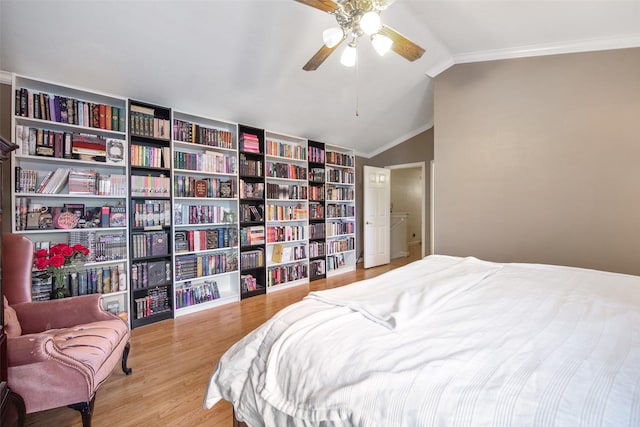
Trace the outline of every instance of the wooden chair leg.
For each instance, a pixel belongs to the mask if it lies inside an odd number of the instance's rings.
[[[129,355],[130,349],[130,342],[127,342],[122,355],[122,368],[123,372],[127,375],[131,374],[132,370],[131,368],[127,367],[127,360]]]
[[[81,412],[82,418],[82,423],[83,427],[91,427],[91,421],[95,400],[95,393],[90,402],[82,402],[70,405],[67,406],[72,409],[77,410]]]

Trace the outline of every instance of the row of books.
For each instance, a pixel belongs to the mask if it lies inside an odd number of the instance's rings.
[[[269,268],[267,272],[267,286],[271,287],[277,285],[309,277],[308,276],[308,267],[306,263],[297,263],[291,265],[281,266]]]
[[[330,271],[339,269],[346,265],[346,259],[344,255],[345,254],[334,254],[336,255],[331,255],[327,257],[326,262],[327,271]]]
[[[179,281],[183,280],[187,280],[200,277],[205,277],[228,272],[236,271],[238,267],[237,253],[234,251],[208,254],[193,254],[176,256],[175,261],[175,279]]]
[[[174,119],[173,128],[173,136],[174,140],[199,144],[215,147],[230,149],[234,148],[232,132],[223,129],[209,128],[193,123],[177,119]]]
[[[67,183],[71,169],[69,168],[58,168],[54,171],[50,171],[45,175],[36,188],[35,187],[33,193],[48,194],[57,194],[64,188]],[[19,167],[17,167],[15,172],[18,172]]]
[[[306,226],[268,226],[267,229],[267,242],[271,243],[304,240],[306,232]]]
[[[63,276],[64,286],[69,296],[75,296],[91,294],[107,294],[127,290],[127,272],[123,265],[113,265],[108,267],[84,269],[77,271],[70,271]]]
[[[326,218],[346,218],[355,216],[355,206],[348,204],[326,204]]]
[[[171,135],[170,128],[170,121],[167,119],[155,117],[155,109],[150,107],[145,107],[134,104],[130,106],[130,130],[133,136],[138,136],[147,137],[165,140],[169,140]]]
[[[25,88],[15,90],[15,114],[19,116],[62,123],[66,123],[86,127],[97,128],[122,132],[126,131],[124,108],[103,104],[85,101],[70,97],[66,97],[45,93],[33,92]]]
[[[147,296],[135,299],[134,318],[136,319],[140,319],[170,311],[171,307],[170,302],[171,298],[168,294],[168,287],[160,287],[149,290]]]
[[[189,282],[185,282],[182,287],[176,289],[176,308],[178,309],[195,305],[215,300],[220,298],[220,294],[218,284],[214,281],[206,281],[196,284],[192,284]]]
[[[325,169],[323,168],[310,168],[308,172],[308,180],[312,182],[319,183],[324,183],[325,181]]]
[[[264,226],[252,226],[248,227],[241,227],[240,232],[240,242],[241,246],[249,246],[263,244],[265,243],[265,230]]]
[[[244,274],[246,275],[241,275],[241,281],[240,279],[241,288],[241,292],[244,293],[255,291],[257,290],[259,285],[258,284],[257,280],[253,275],[249,274]]]
[[[319,259],[310,261],[309,266],[309,270],[310,280],[314,280],[319,279],[325,277],[326,271],[326,264],[324,259]]]
[[[308,188],[306,185],[290,184],[281,184],[267,183],[267,199],[290,200],[306,200],[308,196]]]
[[[349,237],[349,238],[333,240],[326,242],[326,250],[329,255],[338,253],[343,252],[351,251],[355,249],[355,237]]]
[[[239,191],[239,197],[242,199],[263,199],[264,196],[265,184],[261,182],[259,183],[248,182],[240,178]]]
[[[210,205],[194,205],[175,203],[174,206],[174,225],[199,224],[216,224],[229,223],[233,222],[234,213],[231,210],[222,206]]]
[[[171,204],[169,200],[145,200],[143,201],[137,200],[132,201],[133,221],[133,227],[139,228],[148,227],[162,227],[171,225]]]
[[[195,153],[175,151],[174,156],[174,168],[212,173],[229,174],[235,174],[237,171],[237,163],[236,156],[226,155],[222,153],[214,151],[207,151],[203,153]]]
[[[248,132],[244,132],[240,134],[239,140],[240,150],[241,151],[252,153],[261,153],[260,146],[260,142],[258,136],[254,134],[246,133]]]
[[[312,219],[323,219],[324,217],[324,204],[320,203],[316,203],[310,202],[308,208],[309,214],[309,218]]]
[[[312,223],[314,224],[309,224],[308,228],[309,232],[309,239],[321,239],[325,237],[325,234],[326,228],[324,223]]]
[[[156,177],[148,175],[144,176],[135,175],[131,175],[131,196],[136,197],[158,197],[162,198],[170,196],[170,178],[165,176],[160,176]]]
[[[307,180],[307,169],[305,166],[301,166],[294,164],[266,161],[266,176],[276,178],[292,179]]]
[[[133,258],[142,258],[156,256],[164,256],[168,254],[169,244],[167,232],[158,231],[156,232],[142,233],[132,234],[132,252]]]
[[[326,163],[335,165],[351,167],[355,167],[355,160],[354,156],[347,154],[335,152],[326,152]]]
[[[326,254],[325,247],[325,243],[321,241],[313,241],[309,242],[309,256],[310,258],[319,257],[324,257]]]
[[[248,251],[240,253],[240,267],[244,270],[263,267],[264,265],[264,251],[261,249],[256,249]]]
[[[174,233],[175,245],[176,253],[183,252],[189,252],[225,248],[232,248],[238,246],[238,230],[234,227],[219,228],[203,230],[194,230],[178,231]]]
[[[105,234],[95,235],[95,233],[81,233],[88,236],[91,241],[84,245],[91,251],[87,257],[87,261],[98,262],[102,262],[126,259],[128,257],[127,250],[127,236],[124,234]],[[70,237],[70,244],[72,245],[76,243],[84,244],[85,243],[75,242]]]
[[[281,244],[276,244],[272,246],[271,263],[285,263],[305,259],[307,258],[307,249],[306,245],[288,246]]]
[[[172,282],[171,273],[171,265],[170,261],[160,260],[161,261],[156,261],[133,263],[131,267],[131,286],[133,290],[153,288],[167,284]]]
[[[351,234],[355,234],[355,222],[351,221],[352,222],[346,222],[342,221],[340,222],[329,222],[325,225],[327,230],[326,232],[329,237],[341,235]]]
[[[310,185],[308,191],[308,196],[310,201],[324,201],[325,199],[325,193],[324,186],[318,186]]]
[[[307,206],[304,204],[300,203],[295,205],[267,205],[266,210],[266,220],[269,221],[306,220],[308,215]]]
[[[325,163],[325,150],[321,148],[313,146],[309,146],[309,162],[316,163]]]
[[[279,141],[271,140],[267,140],[265,144],[265,151],[267,155],[289,158],[295,160],[303,160],[303,161],[307,159],[307,148],[304,146],[296,144],[291,144]]]
[[[20,154],[25,155],[71,159],[104,163],[125,166],[124,152],[126,141],[113,138],[105,138],[95,135],[81,133],[65,132],[44,129],[22,125],[16,125],[16,144],[20,146]]]
[[[174,175],[174,197],[191,197],[214,198],[235,198],[237,194],[237,186],[236,181],[232,179],[210,178],[196,178],[192,176]]]
[[[170,147],[158,147],[143,145],[132,144],[130,148],[130,162],[132,166],[155,168],[170,168]]]
[[[345,184],[355,184],[355,172],[351,170],[337,169],[326,169],[326,183]]]
[[[248,223],[251,222],[262,222],[264,219],[264,204],[241,204],[239,208],[239,218],[240,222]]]
[[[327,187],[326,192],[326,200],[355,200],[355,191],[353,187]]]
[[[251,159],[247,159],[246,156],[241,154],[239,164],[239,172],[240,176],[251,177],[263,177],[262,167],[263,163],[261,160]]]

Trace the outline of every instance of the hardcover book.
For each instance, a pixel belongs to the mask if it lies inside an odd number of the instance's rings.
[[[126,227],[126,212],[125,207],[120,206],[110,207],[109,218],[109,227]]]

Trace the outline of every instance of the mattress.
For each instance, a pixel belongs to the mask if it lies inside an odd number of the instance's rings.
[[[305,299],[284,309],[230,348],[222,357],[210,378],[203,405],[209,409],[222,398],[233,403],[237,418],[252,426],[525,426],[640,426],[640,277],[578,268],[532,264],[502,264],[467,258],[433,255],[379,276],[336,289],[310,293]]]

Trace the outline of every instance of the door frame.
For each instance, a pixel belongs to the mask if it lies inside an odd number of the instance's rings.
[[[421,187],[421,257],[425,257],[426,253],[426,244],[427,246],[426,237],[426,192],[424,183],[426,178],[426,164],[423,160],[422,162],[417,162],[393,165],[385,166],[385,168],[393,170],[394,169],[401,169],[420,168],[423,185]]]

